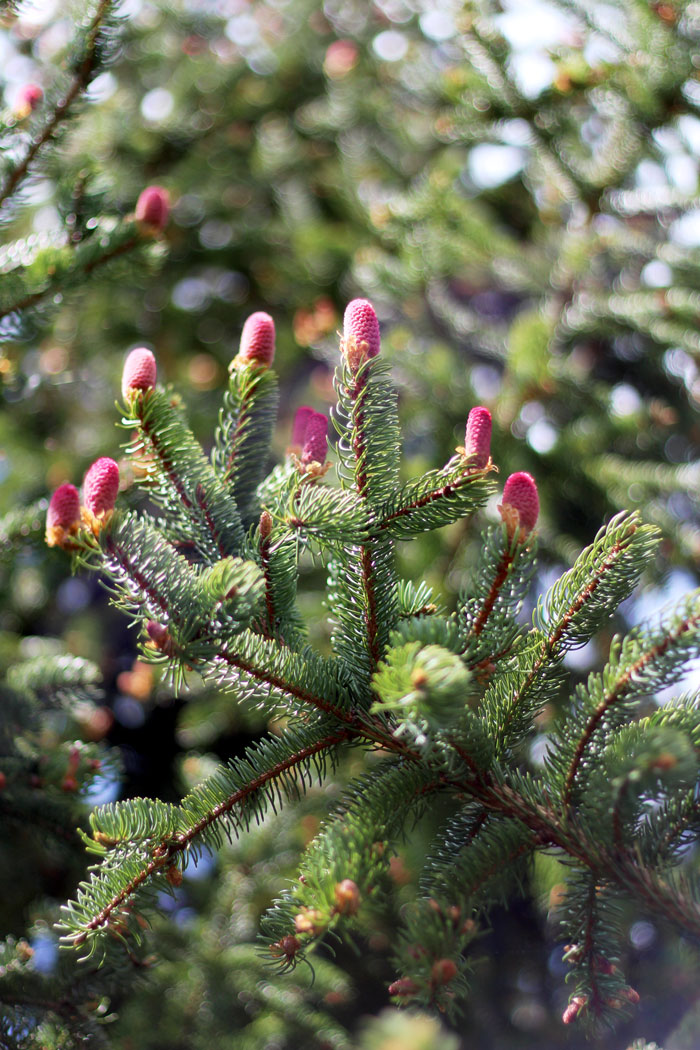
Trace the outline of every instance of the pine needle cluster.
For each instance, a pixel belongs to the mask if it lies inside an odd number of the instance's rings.
[[[420,816],[437,807],[448,816],[437,828],[420,879],[420,892],[393,936],[395,979],[388,990],[396,1000],[456,1015],[467,992],[480,932],[494,906],[513,899],[536,853],[558,860],[564,885],[558,908],[572,993],[562,1020],[599,1027],[630,1013],[639,997],[621,972],[620,909],[623,899],[692,935],[700,934],[698,895],[683,861],[697,828],[698,706],[688,697],[648,711],[650,698],[679,680],[700,649],[700,596],[692,593],[661,617],[611,641],[607,663],[569,697],[560,696],[565,655],[591,640],[633,590],[660,537],[634,513],[621,513],[606,524],[569,570],[538,598],[529,626],[521,613],[536,567],[537,487],[529,474],[511,475],[499,500],[500,521],[483,531],[471,586],[452,609],[443,608],[424,582],[399,577],[395,543],[467,517],[478,530],[476,512],[498,493],[484,427],[467,426],[465,444],[444,467],[401,484],[396,394],[379,352],[379,329],[371,304],[361,299],[348,306],[336,379],[336,480],[328,473],[326,428],[306,409],[298,447],[268,473],[269,443],[277,394],[269,348],[244,338],[233,361],[212,456],[207,456],[187,426],[181,403],[156,383],[155,367],[137,371],[127,359],[122,424],[131,433],[127,450],[157,511],[124,511],[103,459],[88,472],[81,511],[76,503],[51,540],[71,552],[77,564],[99,574],[118,605],[141,627],[143,658],[164,665],[178,684],[194,672],[230,693],[233,702],[255,703],[276,719],[277,732],[206,778],[176,806],[142,798],[100,807],[91,814],[88,847],[99,860],[61,915],[62,943],[94,962],[141,950],[146,923],[162,894],[178,886],[188,864],[300,797],[309,785],[329,775],[349,747],[364,752],[366,771],[353,780],[302,857],[299,881],[270,909],[262,924],[262,953],[284,971],[307,959],[324,939],[360,936],[368,916],[388,903],[390,859]],[[313,651],[296,600],[298,562],[308,550],[327,569],[330,652]],[[524,748],[542,711],[557,702],[561,711],[536,774]],[[273,324],[261,313],[252,326]]]

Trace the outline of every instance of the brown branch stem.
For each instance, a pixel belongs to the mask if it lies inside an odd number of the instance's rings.
[[[432,490],[410,503],[396,510],[381,520],[377,527],[381,530],[388,528],[392,522],[441,499],[447,498],[472,481],[476,473],[482,473],[482,471],[473,471],[451,481],[440,487]]]
[[[508,577],[515,558],[515,548],[506,548],[503,552],[498,568],[493,580],[488,594],[481,608],[471,631],[472,637],[478,637],[486,625],[500,593]]]

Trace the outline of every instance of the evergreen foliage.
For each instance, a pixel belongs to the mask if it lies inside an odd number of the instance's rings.
[[[697,695],[667,699],[697,654],[698,595],[631,629],[627,603],[645,571],[697,562],[697,251],[692,230],[697,188],[697,8],[691,3],[562,4],[545,86],[534,90],[519,73],[520,43],[501,6],[482,0],[467,9],[416,2],[256,3],[243,16],[223,5],[95,3],[76,3],[53,36],[23,21],[22,3],[0,3],[19,52],[42,60],[41,75],[0,112],[0,343],[0,380],[14,422],[0,424],[13,472],[4,488],[0,536],[1,630],[0,790],[2,881],[9,935],[0,947],[0,1041],[14,1047],[105,1046],[114,1009],[148,1046],[235,1038],[243,1046],[351,1046],[351,987],[327,955],[356,949],[384,1001],[439,1011],[453,1025],[484,1010],[485,929],[535,899],[552,976],[570,974],[548,1007],[574,1029],[622,1025],[667,972],[688,1001],[697,964]],[[66,583],[91,596],[89,570],[140,634],[142,673],[165,695],[172,680],[180,698],[180,737],[222,756],[191,755],[177,794],[103,803],[123,775],[106,747],[89,610],[68,650],[32,636],[63,630],[66,605],[49,597]],[[233,357],[221,408],[213,407],[221,361],[232,356],[245,311],[264,305],[278,315],[278,366],[289,379],[293,337],[320,362],[311,385],[326,400],[338,310],[358,287],[379,305],[385,348],[344,335],[333,410],[335,471],[285,446],[274,426],[279,400],[269,344]],[[186,400],[149,379],[123,391],[122,424],[129,436],[118,503],[57,534],[80,575],[63,582],[59,554],[39,551],[47,490],[103,452],[121,348],[154,340],[164,375],[194,389]],[[497,465],[537,476],[544,513],[533,532],[498,493]],[[360,1036],[363,1048],[451,1037],[417,1012],[411,1032],[390,1012]],[[494,414],[493,459],[477,463],[455,441],[475,400]],[[630,927],[651,923],[674,964],[634,967]],[[230,759],[217,740],[231,725],[266,734]],[[192,887],[215,853],[224,900]],[[146,103],[167,84],[172,115],[153,118]],[[198,909],[196,930],[178,924],[185,887]],[[65,940],[59,959],[40,963],[57,920]],[[143,1032],[145,1003],[159,1019]],[[295,397],[282,396],[283,428]],[[97,862],[86,877],[83,845]]]
[[[397,578],[394,538],[382,525],[400,512],[421,531],[459,518],[487,502],[491,461],[479,468],[460,450],[447,467],[450,488],[470,491],[469,501],[445,499],[444,471],[405,485],[395,502],[387,503],[399,476],[395,397],[381,358],[352,359],[346,340],[338,375],[339,489],[289,452],[284,484],[262,484],[265,504],[241,560],[197,541],[182,555],[164,537],[185,532],[197,489],[212,473],[165,394],[151,387],[129,390],[128,411],[154,450],[145,481],[160,497],[164,519],[106,508],[62,540],[77,562],[99,571],[116,602],[144,626],[144,658],[165,660],[180,678],[188,667],[213,678],[239,702],[251,701],[285,713],[284,728],[206,778],[177,806],[144,798],[110,804],[91,813],[88,846],[100,861],[61,914],[64,946],[111,965],[114,954],[143,952],[145,924],[162,894],[180,885],[187,865],[299,797],[317,778],[323,779],[349,746],[363,749],[376,768],[354,781],[305,854],[299,881],[263,920],[264,952],[285,971],[310,955],[324,936],[349,937],[366,916],[387,907],[389,861],[400,839],[438,797],[453,811],[426,858],[419,893],[392,939],[397,973],[388,990],[396,999],[455,1015],[467,991],[479,924],[527,879],[527,863],[537,851],[557,858],[565,873],[561,916],[574,990],[563,1018],[597,1028],[625,1014],[639,999],[620,971],[622,900],[631,900],[687,933],[700,934],[700,912],[677,845],[688,842],[696,826],[695,806],[689,802],[697,776],[695,705],[687,701],[640,722],[640,702],[675,682],[700,650],[698,596],[690,595],[655,623],[611,640],[607,664],[559,707],[559,720],[536,778],[523,763],[521,749],[542,709],[558,700],[563,655],[588,641],[632,592],[659,538],[636,514],[618,514],[537,602],[529,629],[519,614],[537,557],[529,490],[521,526],[517,502],[522,483],[505,485],[500,526],[487,527],[472,588],[446,619],[429,601],[425,584]],[[274,544],[285,548],[284,573],[296,573],[295,559],[308,544],[331,569],[328,604],[335,626],[330,653],[314,652],[302,641],[292,586],[280,602],[268,555]],[[247,460],[267,461],[269,427],[249,423],[244,444],[229,444]],[[672,842],[666,822],[641,819],[650,798],[673,818]],[[239,402],[228,394],[222,410],[221,433],[232,433],[227,414],[239,419]],[[215,461],[214,476],[222,484],[231,474],[231,459]],[[245,412],[268,419],[269,405],[250,398]],[[19,678],[25,690],[38,690],[31,667]],[[62,662],[61,675],[84,675],[82,665]],[[235,365],[239,373],[268,367],[258,361]],[[433,504],[441,508],[434,521],[419,512]],[[333,510],[352,493],[351,513]],[[140,440],[128,450],[142,456]],[[181,450],[172,435],[184,434]]]

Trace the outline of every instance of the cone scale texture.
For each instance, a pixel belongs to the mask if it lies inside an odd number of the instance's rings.
[[[536,483],[533,477],[525,472],[518,472],[511,475],[506,482],[503,495],[503,506],[512,508],[518,511],[520,527],[527,533],[531,532],[537,521],[539,510],[539,497]]]
[[[157,376],[157,369],[156,360],[152,352],[144,346],[131,351],[127,357],[124,366],[122,378],[122,395],[126,399],[130,391],[137,390],[145,390],[154,388]]]
[[[343,343],[343,350],[351,370],[355,371],[363,364],[366,359],[376,357],[380,351],[380,334],[379,325],[375,310],[370,302],[364,299],[355,299],[348,304],[344,316]]]
[[[471,410],[468,417],[465,436],[465,454],[479,469],[487,466],[490,456],[490,445],[492,426],[492,419],[490,411],[481,405]]]
[[[115,504],[119,486],[119,470],[115,461],[107,457],[103,457],[94,462],[86,473],[83,484],[83,499],[85,507],[96,517],[113,510]]]
[[[239,358],[246,363],[254,362],[269,367],[274,359],[275,347],[275,326],[272,317],[267,313],[260,311],[249,316],[245,322],[242,330],[239,351]]]

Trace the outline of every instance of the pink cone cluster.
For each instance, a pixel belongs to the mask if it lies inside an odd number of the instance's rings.
[[[48,507],[46,525],[46,545],[71,549],[71,541],[84,524],[97,534],[114,509],[119,487],[119,470],[115,461],[105,456],[94,462],[86,473],[83,483],[83,507],[76,487],[69,483],[62,484],[53,493]]]
[[[486,467],[490,458],[490,446],[492,426],[492,419],[490,411],[482,406],[477,406],[470,411],[466,425],[465,440],[465,455],[473,465],[480,469]]]
[[[170,211],[170,197],[167,189],[158,185],[151,185],[142,191],[137,201],[135,212],[135,220],[156,232],[164,230],[168,222]]]
[[[130,394],[134,391],[143,391],[155,388],[157,376],[157,369],[156,360],[152,352],[143,346],[132,350],[126,358],[122,375],[122,394],[125,400],[129,399]]]
[[[518,527],[526,537],[534,528],[539,514],[539,498],[536,482],[530,474],[525,472],[516,472],[507,479],[504,489],[501,511],[510,532],[511,525]],[[517,524],[515,520],[514,511],[517,512]]]
[[[239,362],[245,364],[255,363],[268,368],[273,362],[275,351],[275,326],[272,317],[263,311],[258,311],[249,316],[245,322],[242,330],[238,358]]]
[[[378,320],[372,304],[367,299],[355,299],[349,303],[345,311],[343,335],[341,347],[351,371],[356,372],[366,360],[377,356],[380,351],[380,333]]]

